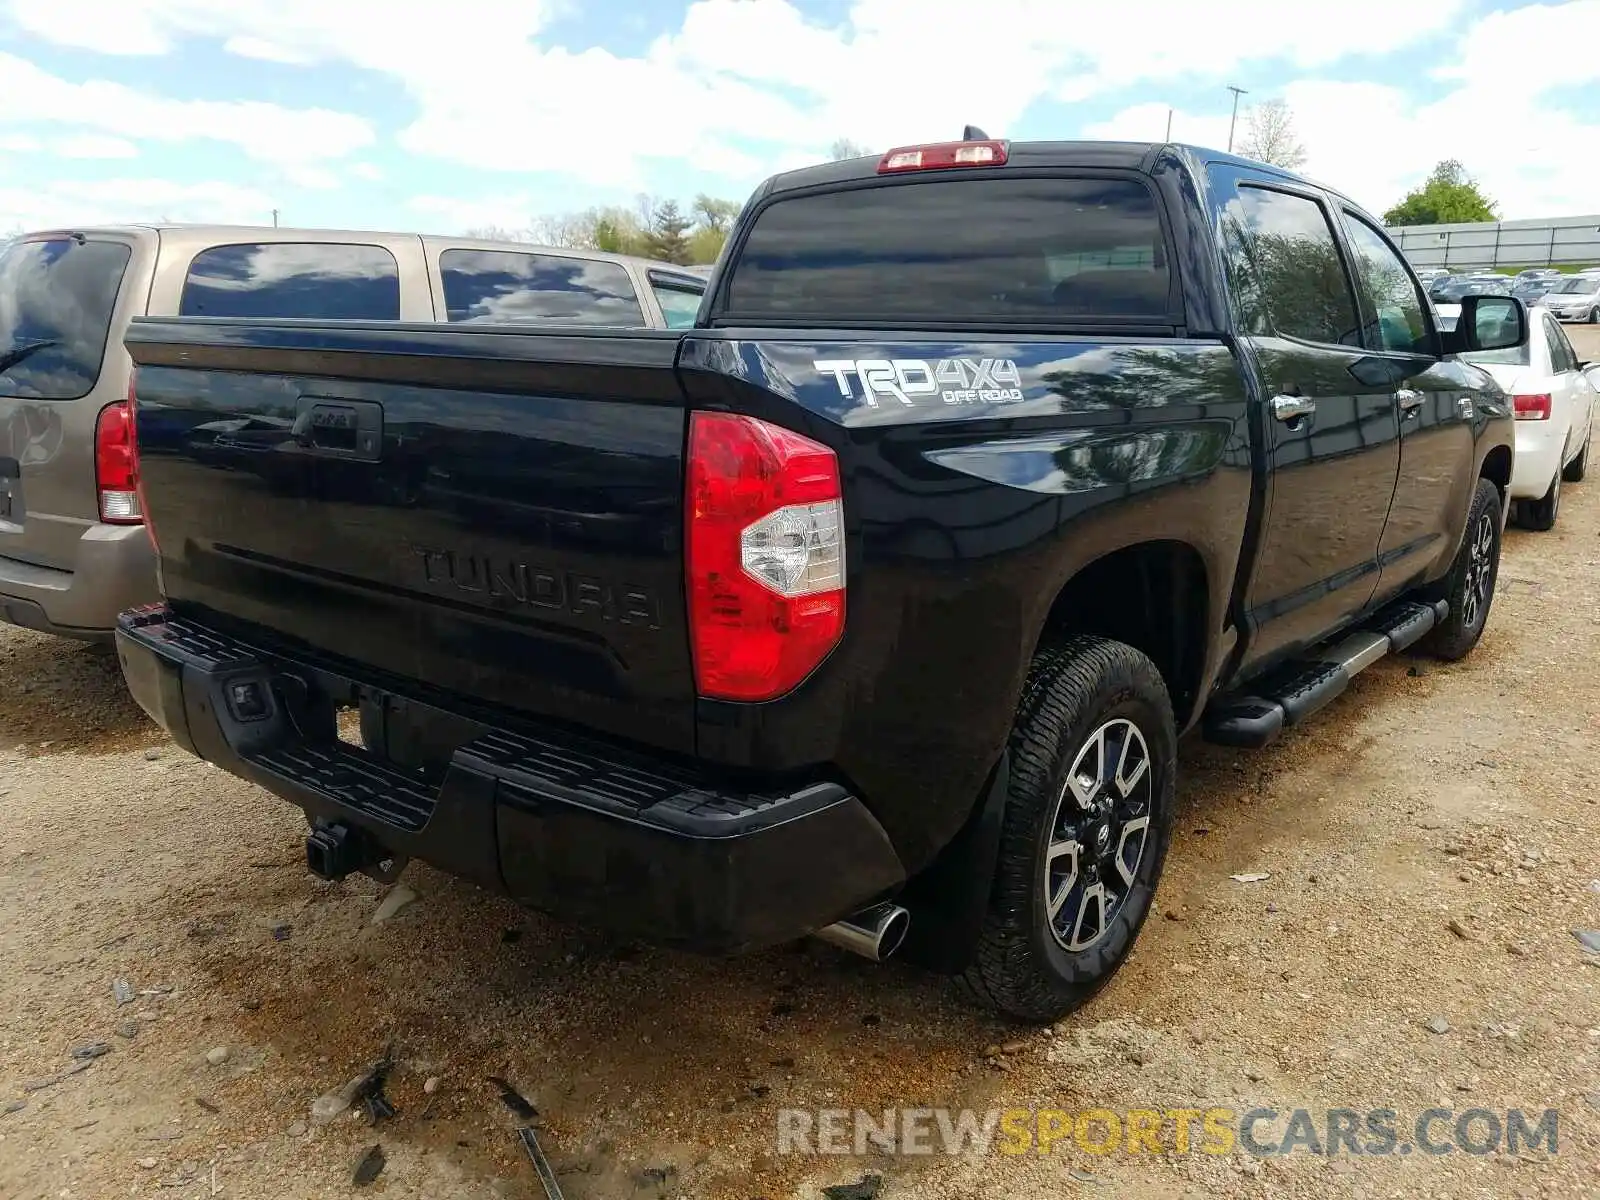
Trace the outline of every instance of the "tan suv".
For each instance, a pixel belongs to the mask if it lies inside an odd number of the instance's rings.
[[[120,610],[157,599],[155,568],[130,470],[128,396],[131,364],[121,342],[128,323],[135,315],[557,323],[591,326],[675,328],[692,324],[706,280],[682,267],[586,251],[404,234],[244,227],[130,226],[33,233],[0,245],[0,618],[28,628],[94,640],[108,640]]]

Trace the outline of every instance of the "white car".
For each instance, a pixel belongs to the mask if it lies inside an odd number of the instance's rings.
[[[1488,372],[1513,399],[1516,439],[1510,493],[1518,522],[1532,529],[1550,530],[1559,512],[1561,484],[1583,479],[1597,393],[1556,319],[1541,306],[1529,310],[1530,336],[1526,345],[1505,350],[1473,352],[1463,356]],[[1600,366],[1591,368],[1600,383]]]
[[[1548,310],[1560,321],[1575,322],[1600,323],[1600,275],[1580,274],[1571,276],[1559,283],[1538,301],[1538,305]]]

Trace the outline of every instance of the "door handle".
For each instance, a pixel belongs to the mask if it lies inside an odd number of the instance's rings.
[[[1280,421],[1293,422],[1313,414],[1317,405],[1313,398],[1301,395],[1279,395],[1273,396],[1269,402],[1273,416]]]
[[[1414,416],[1420,409],[1425,399],[1424,393],[1417,389],[1401,388],[1393,394],[1406,418]]]
[[[383,433],[383,415],[381,406],[375,402],[354,400],[333,400],[303,395],[297,403],[297,414],[290,430],[290,439],[303,451],[313,455],[376,462],[381,456]]]

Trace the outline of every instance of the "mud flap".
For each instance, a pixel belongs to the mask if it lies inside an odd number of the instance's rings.
[[[977,945],[993,888],[1009,784],[1009,753],[1007,749],[991,773],[981,801],[957,835],[930,866],[908,883],[898,899],[912,914],[907,935],[897,957],[934,972],[958,974],[970,964]]]

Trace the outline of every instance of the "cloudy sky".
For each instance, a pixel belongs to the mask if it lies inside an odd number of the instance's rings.
[[[1226,142],[1231,83],[1290,104],[1310,159],[1306,169],[1381,212],[1443,157],[1461,158],[1511,218],[1600,212],[1600,0],[1521,5],[1509,0],[1344,0],[1334,8],[1269,0],[1159,0],[1108,4],[1069,0],[257,0],[0,0],[0,231],[116,219],[269,222],[276,207],[285,223],[455,232],[478,225],[527,226],[532,215],[628,201],[640,191],[689,197],[700,190],[740,200],[768,172],[814,160],[839,136],[873,148],[956,136],[967,121],[1009,138],[1161,138],[1172,107],[1174,139],[1216,145]]]

